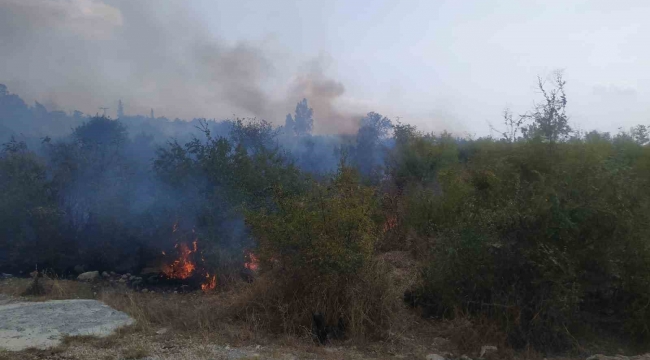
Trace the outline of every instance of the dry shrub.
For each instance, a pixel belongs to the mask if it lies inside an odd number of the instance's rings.
[[[478,356],[482,346],[489,345],[496,346],[500,351],[500,359],[512,358],[513,354],[504,350],[509,348],[507,340],[507,336],[501,329],[498,323],[486,317],[482,317],[472,318],[466,314],[458,312],[453,319],[445,321],[445,329],[441,335],[450,340],[459,353]]]
[[[46,274],[36,279],[24,279],[18,278],[10,279],[0,283],[0,293],[16,297],[21,296],[28,296],[28,300],[40,301],[51,300],[76,299],[87,299],[94,298],[94,292],[91,284],[70,280],[62,280],[53,275]],[[43,292],[39,293],[34,292],[38,286]],[[38,285],[33,285],[36,281]]]
[[[41,296],[45,295],[49,293],[50,287],[46,287],[41,280],[41,276],[35,275],[33,278],[29,286],[22,292],[21,296]]]
[[[136,345],[134,345],[126,349],[122,352],[122,356],[126,359],[141,359],[146,357],[150,354],[150,350],[149,350],[140,344]]]
[[[256,329],[262,329],[276,333],[307,334],[311,331],[313,313],[319,312],[324,315],[328,326],[336,326],[342,319],[346,336],[355,337],[380,337],[388,334],[395,321],[401,306],[400,296],[386,264],[379,261],[371,261],[358,274],[346,277],[327,278],[323,277],[318,279],[301,277],[294,273],[290,277],[278,270],[269,272],[257,279],[247,292],[243,292],[239,302],[235,303],[232,313],[238,318],[246,320]]]
[[[105,289],[100,296],[101,300],[112,307],[128,314],[136,320],[135,330],[151,331],[164,327],[168,327],[178,331],[184,331],[204,334],[221,335],[233,342],[238,342],[252,339],[255,335],[245,326],[235,326],[228,321],[230,316],[229,312],[233,307],[234,302],[239,301],[241,292],[247,292],[246,287],[241,288],[237,287],[227,292],[210,294],[197,293],[185,294],[173,294],[137,293],[116,289]]]

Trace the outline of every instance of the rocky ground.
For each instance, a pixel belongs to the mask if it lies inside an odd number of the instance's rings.
[[[36,295],[27,293],[34,290],[33,279],[0,276],[0,360],[37,359],[67,360],[78,359],[207,359],[420,359],[425,360],[520,359],[543,360],[544,356],[534,352],[514,352],[491,338],[490,329],[482,330],[467,321],[436,323],[424,320],[415,313],[405,312],[407,326],[391,334],[390,338],[382,341],[364,342],[357,340],[338,341],[324,346],[315,343],[306,328],[304,336],[275,336],[256,329],[254,323],[211,323],[204,318],[224,304],[220,295],[171,289],[156,283],[156,277],[91,271],[80,274],[76,280],[61,280],[44,277]],[[555,360],[650,360],[650,355],[630,356],[617,355],[607,356],[598,354],[631,353],[618,348],[618,342],[611,345],[594,347],[569,357],[554,357]],[[395,267],[396,276],[406,289],[411,280],[409,257],[395,252],[385,254],[384,260]]]

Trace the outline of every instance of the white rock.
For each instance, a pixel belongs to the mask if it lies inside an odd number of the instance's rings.
[[[586,359],[589,360],[626,360],[631,359],[627,357],[622,355],[608,356],[601,354],[597,354],[591,356]],[[637,357],[633,357],[639,360],[644,359]]]
[[[83,281],[91,281],[97,279],[99,276],[99,272],[97,271],[91,271],[89,272],[85,272],[80,274],[77,278],[78,280]]]
[[[481,346],[481,351],[479,357],[482,358],[486,355],[496,351],[498,350],[496,346],[485,345],[487,346]]]
[[[446,358],[440,355],[436,354],[429,354],[426,356],[426,360],[446,360]]]
[[[444,338],[439,337],[435,337],[433,340],[433,345],[436,346],[443,346],[449,343],[449,340]]]
[[[117,328],[134,323],[133,319],[126,314],[116,310],[96,300],[57,300],[55,301],[19,303],[12,303],[5,305],[0,305],[0,348],[12,351],[19,351],[31,347],[43,349],[59,345],[64,336],[90,335],[102,337],[112,334]]]
[[[168,332],[170,330],[167,328],[161,328],[160,330],[156,331],[156,334],[161,335],[162,335]]]

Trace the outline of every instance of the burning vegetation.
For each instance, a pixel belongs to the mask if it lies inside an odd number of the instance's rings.
[[[204,291],[212,290],[216,288],[217,282],[217,278],[216,274],[210,274],[206,268],[205,263],[205,259],[201,251],[199,251],[198,244],[199,240],[194,229],[191,229],[191,235],[193,239],[190,243],[182,241],[176,242],[174,246],[175,251],[168,256],[166,251],[162,251],[165,261],[162,268],[162,272],[167,279],[174,280],[184,280],[201,279],[200,288]],[[172,234],[176,234],[178,230],[178,223],[174,223],[172,230]],[[173,259],[168,260],[169,256]]]
[[[170,143],[155,150],[146,137],[129,138],[126,125],[103,117],[92,118],[75,129],[70,140],[37,141],[43,153],[31,152],[26,143],[14,139],[4,145],[0,158],[0,265],[10,264],[11,270],[30,271],[35,264],[67,273],[87,265],[93,273],[117,271],[122,274],[115,282],[143,283],[153,278],[203,291],[226,288],[225,281],[245,273],[247,291],[243,291],[239,318],[255,318],[257,328],[300,335],[317,314],[324,328],[340,325],[353,336],[386,336],[402,313],[401,294],[425,315],[445,318],[468,313],[471,319],[485,319],[501,331],[511,346],[554,350],[573,347],[579,334],[570,331],[593,325],[597,330],[650,343],[650,246],[650,191],[650,149],[645,126],[616,136],[594,132],[587,134],[569,132],[562,81],[558,79],[556,89],[543,92],[542,104],[520,118],[507,117],[504,138],[459,139],[447,134],[422,134],[414,126],[393,123],[375,112],[361,118],[359,132],[350,138],[352,143],[333,142],[342,161],[330,167],[318,167],[334,151],[328,139],[305,133],[310,127],[278,128],[262,121],[196,122],[204,137]],[[381,258],[382,247],[414,255],[414,281],[396,284],[394,273]],[[311,123],[311,112],[305,100],[296,110],[302,124]],[[154,164],[149,164],[129,151],[147,148]],[[381,195],[395,188],[399,212]],[[170,234],[169,225],[178,215],[193,226],[174,224]],[[143,271],[151,260],[153,272]]]

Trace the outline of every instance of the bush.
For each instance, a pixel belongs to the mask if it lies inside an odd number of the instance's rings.
[[[551,145],[534,142],[483,146],[460,171],[440,171],[442,193],[432,197],[418,196],[409,209],[416,220],[428,206],[426,221],[414,222],[416,227],[435,233],[429,264],[424,267],[421,286],[418,291],[419,300],[434,314],[441,316],[452,315],[456,309],[480,316],[487,315],[499,321],[508,334],[511,345],[522,346],[529,344],[543,350],[563,349],[575,345],[574,333],[583,330],[585,325],[620,333],[620,329],[641,339],[649,339],[647,309],[650,274],[650,250],[647,245],[650,197],[642,190],[648,179],[640,174],[649,154],[646,149],[622,153],[622,146],[607,142],[586,143],[578,142]]]
[[[265,325],[277,331],[296,332],[310,325],[314,313],[323,313],[328,323],[337,324],[341,319],[349,334],[357,336],[381,333],[387,329],[395,312],[396,300],[387,269],[372,259],[377,238],[377,227],[372,217],[375,210],[375,197],[372,188],[361,185],[359,177],[352,169],[342,166],[337,175],[330,183],[324,184],[313,183],[311,188],[306,194],[299,196],[286,196],[281,189],[276,189],[273,207],[247,213],[247,220],[258,243],[258,250],[263,277],[257,286],[263,289],[255,294],[252,311],[262,318]]]

